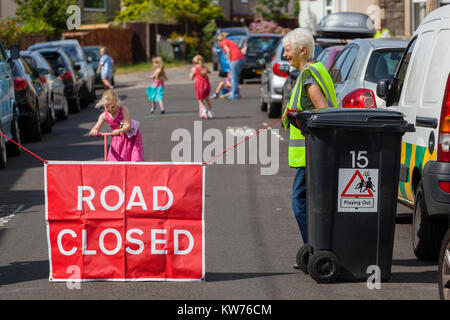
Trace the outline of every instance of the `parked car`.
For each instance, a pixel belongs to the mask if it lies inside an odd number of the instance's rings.
[[[30,70],[25,61],[21,58],[12,60],[11,65],[14,84],[16,103],[19,109],[19,126],[23,140],[34,141],[40,141],[42,136],[41,118],[44,118],[46,114],[42,117],[42,113],[39,108],[39,101],[38,103],[39,96],[34,85]]]
[[[450,208],[450,60],[448,56],[450,49],[449,35],[450,23],[450,6],[444,6],[431,12],[418,27],[408,44],[393,78],[386,78],[379,81],[377,87],[377,95],[386,100],[386,107],[404,113],[409,123],[415,124],[417,132],[405,134],[402,138],[402,144],[398,200],[413,208],[411,235],[414,253],[419,260],[437,260],[442,240],[447,230]]]
[[[246,27],[231,27],[229,28],[219,28],[216,33],[213,42],[211,49],[211,57],[213,64],[213,70],[216,71],[218,70],[218,64],[219,62],[218,57],[218,53],[217,49],[221,47],[220,46],[217,42],[217,37],[220,33],[224,32],[228,34],[228,36],[235,35],[239,35],[243,36],[245,35],[249,35],[250,33],[249,29]]]
[[[280,40],[273,54],[273,60],[267,57],[264,69],[261,76],[261,84],[260,88],[261,98],[261,111],[268,111],[268,117],[273,118],[278,117],[281,113],[281,106],[283,99],[282,92],[283,94],[283,87],[289,75],[288,71],[289,69],[289,64],[286,58],[283,57],[284,49]],[[285,71],[282,70],[286,67]]]
[[[264,33],[262,34],[253,34],[246,36],[245,41],[246,41],[245,48],[245,63],[241,72],[240,77],[240,83],[245,79],[250,79],[254,78],[261,77],[263,70],[264,66],[260,63],[260,59],[264,57],[264,55],[272,56],[273,52],[281,41],[283,35],[271,33]]]
[[[13,59],[9,59],[1,41],[0,42],[0,130],[2,134],[0,137],[0,168],[6,167],[8,156],[17,155],[20,153],[20,148],[16,145],[6,139],[3,135],[5,135],[7,138],[12,139],[20,144],[21,140],[18,119],[19,110],[15,102],[15,98],[14,87],[10,63]],[[18,58],[18,50],[15,50],[11,57],[15,59]]]
[[[53,69],[47,60],[38,52],[22,51],[21,55],[24,60],[26,60],[31,69],[37,76],[45,89],[48,103],[52,112],[52,116],[53,124],[56,120],[56,117],[64,120],[68,118],[69,108],[67,101],[64,95],[64,84],[60,77]]]
[[[281,109],[288,104],[290,98],[290,94],[292,90],[295,85],[297,78],[300,73],[299,70],[292,67],[288,68],[282,66],[281,68],[283,72],[287,73],[288,75],[287,79],[284,83],[282,90],[282,98]],[[326,49],[340,43],[340,44],[348,42],[346,40],[338,39],[331,39],[319,38],[321,39],[316,39],[315,44],[315,50],[313,60],[317,60],[322,52]]]
[[[88,60],[82,48],[77,40],[62,40],[60,41],[55,41],[40,43],[30,46],[27,50],[34,51],[46,48],[62,48],[70,57],[74,62],[74,63],[81,68],[79,69],[82,81],[79,91],[81,97],[80,102],[82,107],[87,107],[89,103],[95,101],[96,97],[95,92],[95,73],[91,63]]]
[[[95,84],[96,88],[102,88],[105,86],[104,85],[101,78],[101,73],[98,73],[97,71],[99,63],[101,57],[100,52],[101,46],[84,46],[83,49],[88,60],[91,63],[95,73]],[[114,87],[114,75],[113,75],[111,83]]]
[[[373,39],[355,39],[345,46],[338,56],[329,70],[330,75],[334,83],[337,101],[339,107],[352,108],[360,108],[383,107],[386,102],[375,94],[376,90],[377,82],[382,79],[388,79],[392,81],[397,66],[408,43],[409,42],[401,40]]]
[[[370,17],[365,14],[357,12],[335,12],[337,13],[332,13],[325,16],[321,19],[315,29],[315,32],[318,37],[329,38],[351,39],[360,38],[370,38],[374,37],[376,30]]]
[[[218,60],[218,70],[219,76],[224,77],[226,77],[228,73],[231,69],[230,63],[226,55],[223,51],[220,46],[217,48]],[[245,42],[245,36],[243,35],[231,35],[226,38],[234,42],[238,45],[238,47],[242,49],[243,46]]]
[[[56,75],[58,75],[63,82],[64,86],[64,96],[66,97],[69,107],[69,112],[74,113],[80,112],[80,102],[79,91],[82,84],[81,76],[77,73],[81,68],[73,62],[71,58],[67,55],[63,49],[59,48],[50,48],[37,50],[51,65]]]
[[[326,48],[318,55],[316,59],[317,61],[321,61],[327,70],[329,70],[339,52],[341,52],[344,47],[344,46],[340,45],[342,46],[333,46]]]

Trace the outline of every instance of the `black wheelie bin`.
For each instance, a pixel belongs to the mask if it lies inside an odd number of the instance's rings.
[[[289,123],[302,130],[306,140],[306,167],[308,230],[309,243],[300,248],[297,257],[297,262],[302,270],[310,274],[315,281],[321,283],[334,282],[339,278],[343,280],[365,280],[377,270],[381,281],[389,281],[391,271],[401,152],[401,143],[404,132],[414,132],[414,125],[408,124],[401,112],[379,109],[346,109],[330,108],[325,109],[300,112],[292,111],[288,113]]]

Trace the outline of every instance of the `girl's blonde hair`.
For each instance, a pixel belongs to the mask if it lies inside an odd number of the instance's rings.
[[[205,66],[203,57],[201,55],[197,55],[193,57],[192,61],[194,65],[198,65],[200,67],[201,73],[201,74],[204,78],[207,74],[208,73],[206,68],[203,66]]]
[[[110,89],[105,91],[104,92],[101,99],[96,105],[95,107],[98,108],[102,107],[105,105],[111,105],[120,106],[121,101],[120,100],[117,94],[114,90]]]
[[[160,57],[156,57],[152,58],[153,65],[158,64],[161,70],[157,76],[156,75],[156,80],[167,80],[167,77],[165,72],[164,67],[163,59]]]

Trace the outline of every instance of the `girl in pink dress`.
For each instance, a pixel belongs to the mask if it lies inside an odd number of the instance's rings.
[[[192,59],[194,66],[191,71],[190,80],[196,80],[194,85],[196,97],[199,102],[199,117],[207,119],[213,117],[211,102],[209,96],[211,87],[208,75],[211,71],[204,65],[204,60],[201,55],[197,55]]]
[[[105,121],[109,124],[112,130],[112,140],[106,161],[145,161],[145,158],[141,133],[139,129],[139,122],[130,119],[129,109],[125,106],[120,106],[120,102],[116,93],[112,90],[108,90],[104,92],[101,100],[96,107],[100,107],[103,106],[105,110],[99,117],[97,122],[91,130],[89,134],[91,136],[97,136]]]

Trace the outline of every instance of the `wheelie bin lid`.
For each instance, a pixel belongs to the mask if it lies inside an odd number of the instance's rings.
[[[292,110],[288,112],[288,117],[289,121],[292,125],[306,133],[317,128],[324,128],[333,129],[338,128],[347,130],[379,132],[397,132],[402,133],[415,131],[414,125],[407,122],[403,113],[394,110],[376,109],[355,109],[333,108],[326,108],[324,109],[318,109],[299,112]]]

